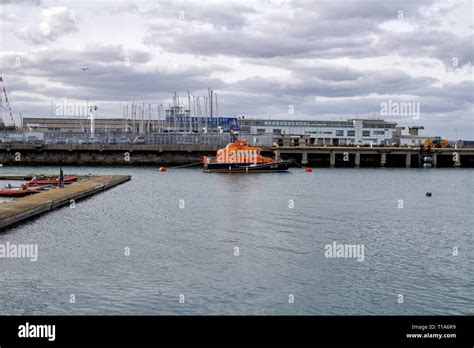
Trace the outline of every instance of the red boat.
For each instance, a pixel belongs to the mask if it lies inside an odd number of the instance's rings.
[[[35,179],[28,182],[28,185],[58,185],[59,183],[59,178],[54,178],[56,179]],[[78,180],[78,177],[76,176],[72,176],[70,177],[64,178],[64,183],[70,183],[74,182]]]
[[[22,197],[34,193],[32,192],[27,190],[15,189],[0,189],[0,196],[13,197]]]
[[[0,196],[13,197],[21,197],[32,194],[36,193],[42,190],[42,187],[28,187],[24,184],[19,188],[8,188],[0,189]]]

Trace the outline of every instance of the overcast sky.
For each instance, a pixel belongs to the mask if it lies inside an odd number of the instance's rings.
[[[99,108],[98,116],[121,117],[123,101],[132,101],[168,105],[174,90],[184,98],[188,89],[192,94],[205,95],[209,86],[218,93],[220,115],[267,118],[306,119],[384,118],[405,125],[424,125],[427,134],[474,139],[473,78],[473,1],[303,1],[281,0],[227,1],[15,1],[1,0],[0,72],[5,82],[13,111],[26,117],[50,115],[51,98],[55,106],[66,98],[69,103],[81,104],[87,99],[94,99]],[[391,102],[419,107],[420,113],[381,115],[382,105]]]

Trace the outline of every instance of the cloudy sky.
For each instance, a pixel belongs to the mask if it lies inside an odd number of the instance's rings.
[[[473,1],[370,1],[268,0],[238,1],[47,1],[43,0],[19,1],[2,0],[0,7],[0,68],[14,113],[29,117],[50,115],[51,104],[68,103],[82,104],[87,99],[95,99],[99,117],[121,117],[123,102],[132,101],[168,105],[175,90],[184,98],[187,92],[205,96],[208,86],[218,93],[220,115],[267,118],[308,119],[386,118],[407,125],[424,125],[427,134],[474,139],[473,81],[472,74],[473,50]],[[382,104],[390,102],[420,107],[420,117],[413,113],[381,115]]]

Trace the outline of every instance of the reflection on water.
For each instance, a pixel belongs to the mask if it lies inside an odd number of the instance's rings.
[[[1,259],[0,314],[352,314],[474,314],[474,286],[472,241],[473,209],[473,190],[472,171],[463,169],[412,170],[398,169],[315,169],[312,174],[296,168],[287,173],[236,175],[203,173],[200,169],[183,168],[161,173],[150,167],[92,168],[66,168],[65,174],[84,173],[124,173],[133,175],[132,181],[76,204],[75,208],[66,207],[0,234],[0,243],[39,243],[39,261]],[[325,245],[333,243],[365,245],[364,262],[349,258],[325,258]],[[4,172],[26,172],[57,173],[57,168],[2,168]],[[69,294],[76,294],[76,304],[69,303]],[[179,304],[179,294],[185,294],[186,304]],[[397,303],[399,293],[404,295],[404,304]],[[453,256],[453,247],[458,247],[459,255]],[[289,294],[294,295],[295,303],[289,303]]]

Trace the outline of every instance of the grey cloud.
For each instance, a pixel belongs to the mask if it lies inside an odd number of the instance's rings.
[[[386,35],[385,40],[379,42],[378,47],[378,51],[390,54],[398,54],[404,56],[438,58],[445,64],[447,68],[453,68],[453,59],[456,58],[459,67],[470,64],[474,61],[473,49],[474,35],[459,37],[451,33],[436,31],[420,31],[416,33],[397,33],[399,34],[390,33]]]
[[[301,69],[294,75],[297,79],[286,82],[255,77],[240,81],[234,84],[232,87],[242,91],[265,92],[280,95],[290,95],[336,97],[349,97],[362,96],[370,94],[406,94],[415,93],[430,86],[438,80],[428,77],[420,77],[416,78],[399,71],[381,71],[376,74],[369,71],[363,72],[359,72],[345,68],[338,69],[334,68],[327,70],[320,68],[314,69]],[[340,78],[345,74],[346,78]],[[330,76],[336,74],[335,78]]]
[[[20,31],[18,35],[30,43],[37,45],[44,44],[56,41],[61,36],[73,32],[78,31],[77,19],[76,19],[74,14],[64,7],[51,7],[42,10],[42,14],[39,23],[32,24]]]
[[[21,71],[25,70],[33,75],[44,76],[48,76],[48,72],[56,70],[74,75],[84,73],[79,69],[83,67],[94,68],[100,68],[104,66],[111,65],[125,66],[126,63],[133,65],[145,63],[151,60],[151,55],[149,52],[140,50],[125,50],[123,46],[116,44],[90,43],[79,49],[57,49],[39,50],[28,52],[27,54],[11,52],[0,55],[0,61],[1,65],[14,71]],[[21,63],[19,66],[15,63],[18,57]]]
[[[112,45],[95,45],[86,47],[84,51],[72,50],[54,50],[42,51],[23,57],[21,66],[14,66],[15,53],[3,55],[0,61],[4,67],[7,63],[12,69],[7,81],[12,81],[11,89],[26,91],[42,94],[49,97],[85,98],[95,98],[99,100],[155,99],[161,93],[169,94],[176,90],[186,90],[197,91],[209,87],[219,88],[225,86],[221,80],[210,77],[211,72],[220,71],[228,71],[229,67],[221,66],[215,66],[187,69],[183,68],[173,72],[163,71],[157,68],[144,68],[139,60],[133,58],[148,58],[146,52],[133,51],[129,65],[122,58],[127,57],[122,46]],[[28,84],[27,79],[31,77],[42,77],[53,83],[60,83],[65,87],[53,87],[40,84]],[[85,72],[80,68],[84,66],[89,67]]]
[[[41,0],[2,0],[2,5],[10,4],[21,5],[33,5],[37,6],[41,4]]]
[[[191,22],[208,23],[218,28],[227,28],[231,29],[245,26],[247,21],[246,16],[255,12],[254,8],[243,3],[228,1],[207,1],[203,2],[181,1],[162,1],[154,3],[150,9],[146,5],[141,9],[144,14],[150,17],[157,17],[171,19],[177,22],[187,23]]]
[[[424,8],[432,2],[424,1],[412,1],[385,2],[375,1],[331,2],[297,1],[291,3],[294,13],[294,19],[288,19],[288,13],[280,9],[276,11],[261,12],[262,19],[249,19],[246,26],[231,26],[227,28],[199,26],[186,31],[186,21],[182,21],[181,27],[170,26],[163,22],[159,23],[153,22],[149,24],[149,30],[144,40],[146,44],[159,46],[167,51],[208,55],[224,55],[255,58],[289,57],[332,58],[348,56],[358,58],[384,56],[399,53],[403,55],[416,57],[421,55],[431,58],[441,59],[445,63],[455,53],[460,67],[472,61],[472,37],[459,37],[449,32],[441,32],[435,27],[425,26],[432,19],[424,17]],[[410,33],[393,33],[382,30],[379,26],[386,21],[398,19],[399,11],[403,11],[404,21],[413,21],[422,28]],[[178,11],[174,6],[172,11]]]

